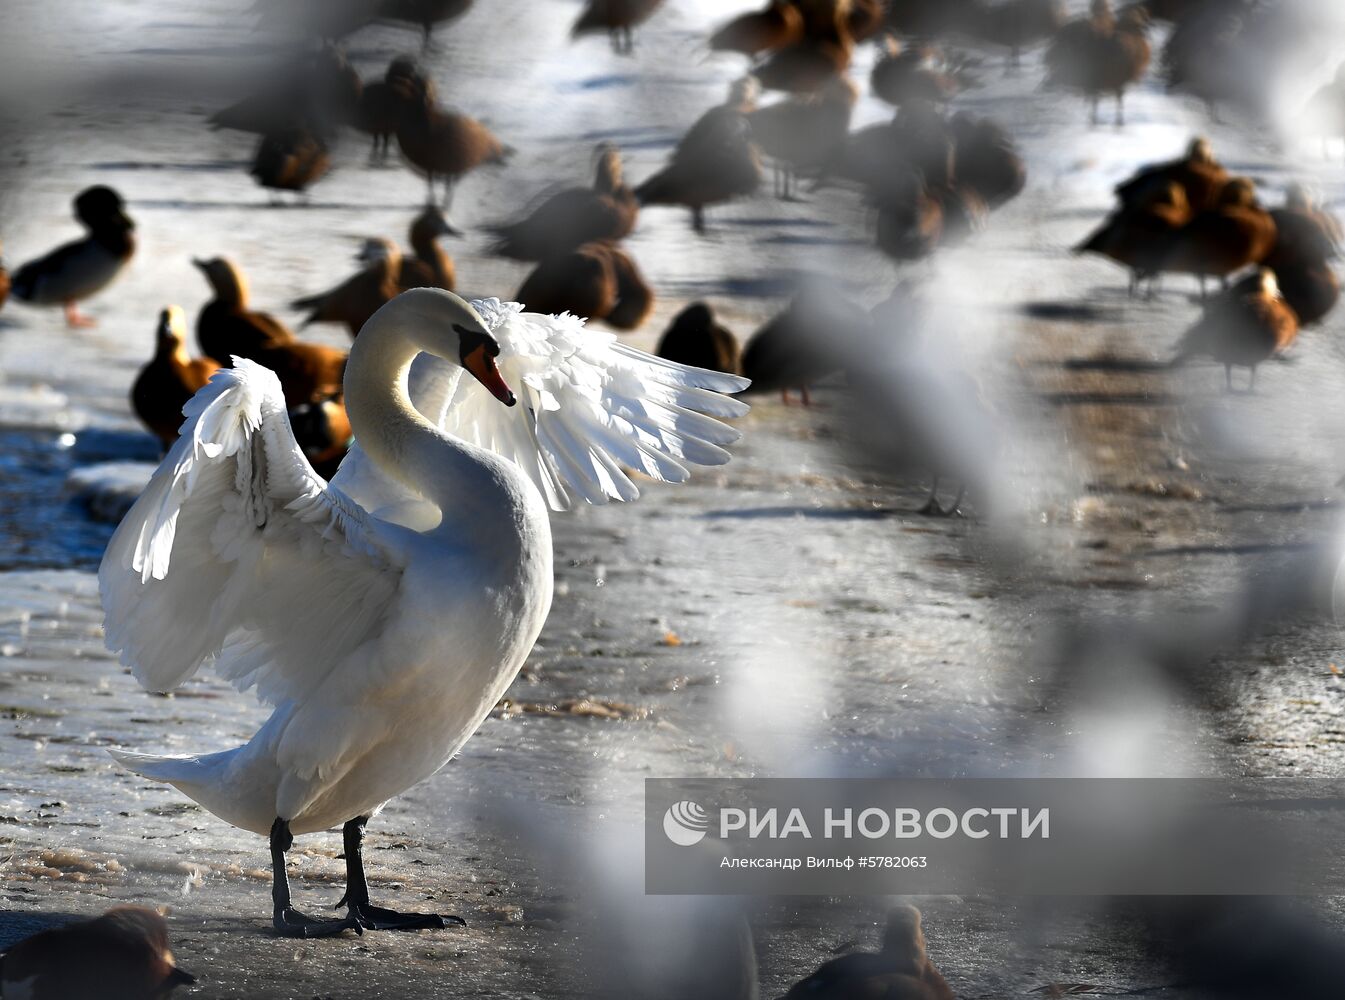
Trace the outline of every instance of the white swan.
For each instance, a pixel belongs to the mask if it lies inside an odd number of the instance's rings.
[[[531,649],[550,608],[553,580],[548,506],[564,510],[574,494],[591,504],[639,496],[622,465],[666,481],[683,481],[689,464],[723,464],[737,432],[713,418],[742,415],[747,407],[721,394],[745,388],[746,380],[662,361],[585,328],[579,319],[525,314],[517,304],[488,300],[472,304],[438,289],[415,289],[387,303],[368,322],[350,352],[344,399],[358,442],[330,484],[316,476],[292,436],[278,379],[267,368],[242,360],[220,373],[188,403],[181,437],[116,532],[99,569],[108,643],[146,688],[163,692],[185,681],[208,659],[241,690],[250,687],[276,711],[245,747],[201,756],[161,757],[117,751],[113,756],[139,774],[168,782],[234,826],[270,836],[274,874],[274,924],[284,934],[315,937],[344,929],[444,926],[440,916],[396,913],[369,905],[359,850],[364,825],[384,802],[434,773],[463,745],[507,688]],[[344,825],[348,878],[346,919],[318,921],[292,910],[283,865],[292,835]]]

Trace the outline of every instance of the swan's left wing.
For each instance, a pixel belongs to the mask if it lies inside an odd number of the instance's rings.
[[[523,313],[521,305],[489,299],[473,302],[500,345],[499,370],[520,401],[513,409],[500,406],[473,378],[448,379],[440,385],[450,395],[442,409],[428,393],[416,404],[448,432],[494,451],[516,463],[530,477],[554,510],[569,509],[576,499],[591,504],[635,500],[640,492],[625,471],[629,468],[659,481],[684,482],[689,476],[688,465],[716,466],[731,459],[724,446],[737,440],[740,432],[716,418],[741,417],[749,407],[728,395],[746,388],[749,380],[667,361],[619,343],[613,334],[587,328],[580,318]]]

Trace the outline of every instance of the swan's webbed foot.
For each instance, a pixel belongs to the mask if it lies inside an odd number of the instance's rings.
[[[352,904],[349,910],[350,918],[356,920],[363,928],[376,931],[387,930],[407,930],[442,929],[451,925],[466,926],[466,921],[459,916],[402,912],[376,906],[366,902],[359,904]]]
[[[336,936],[347,930],[353,930],[361,936],[366,926],[352,913],[341,919],[322,920],[308,916],[287,906],[275,911],[273,917],[273,926],[280,936],[309,939]]]

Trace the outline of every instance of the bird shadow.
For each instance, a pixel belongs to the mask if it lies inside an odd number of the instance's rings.
[[[895,508],[820,508],[790,505],[734,509],[717,509],[707,511],[698,516],[703,519],[759,520],[779,518],[802,518],[814,520],[879,520],[900,516],[908,512]]]
[[[1091,302],[1032,301],[1022,304],[1019,308],[1024,315],[1039,320],[1059,322],[1119,322],[1124,316],[1124,309],[1118,305],[1101,305]]]
[[[1168,371],[1172,367],[1168,362],[1137,358],[1103,357],[1093,358],[1071,358],[1058,362],[1059,367],[1071,371],[1121,372],[1125,373],[1148,373]]]
[[[1171,394],[1138,392],[1122,393],[1088,392],[1056,392],[1046,394],[1042,397],[1045,401],[1058,406],[1086,405],[1145,406],[1157,406],[1172,405],[1176,400]]]
[[[56,928],[76,921],[87,919],[84,915],[72,913],[55,913],[24,911],[0,911],[0,951],[6,950],[15,944],[38,933]]]
[[[1230,545],[1189,545],[1160,548],[1136,554],[1136,559],[1172,557],[1195,555],[1219,555],[1236,556],[1272,553],[1308,552],[1320,547],[1315,543],[1309,542],[1287,542],[1283,543],[1250,543]]]
[[[102,171],[136,171],[140,170],[153,171],[210,172],[233,171],[251,166],[250,161],[234,160],[219,160],[217,161],[183,162],[120,161],[107,161],[90,164],[90,169]]]

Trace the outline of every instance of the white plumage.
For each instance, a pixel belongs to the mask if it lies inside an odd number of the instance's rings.
[[[251,688],[276,711],[247,746],[199,757],[155,757],[118,751],[116,757],[141,774],[173,783],[213,813],[242,828],[265,834],[280,817],[294,834],[324,829],[372,812],[446,763],[479,725],[521,667],[550,609],[552,574],[548,505],[555,509],[639,496],[623,465],[672,483],[683,481],[689,464],[722,464],[737,432],[714,418],[742,415],[747,407],[721,394],[743,389],[745,380],[672,364],[629,348],[571,318],[525,314],[517,304],[488,300],[469,305],[450,293],[418,288],[386,304],[367,324],[351,351],[345,398],[357,442],[330,485],[317,477],[293,439],[278,380],[269,370],[240,358],[188,403],[182,435],[117,531],[99,569],[108,643],[149,690],[171,690],[209,661],[241,690]],[[523,404],[506,409],[477,379],[461,378],[469,338],[488,334],[499,344],[498,370]]]

